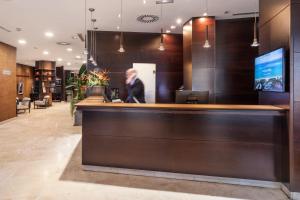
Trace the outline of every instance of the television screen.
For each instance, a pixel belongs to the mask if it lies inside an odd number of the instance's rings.
[[[265,91],[284,92],[285,90],[285,55],[284,50],[285,49],[281,48],[256,58],[255,61],[255,89],[258,90]]]

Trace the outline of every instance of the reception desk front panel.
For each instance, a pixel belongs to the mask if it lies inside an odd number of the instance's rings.
[[[237,109],[238,106],[225,107],[221,105],[169,105],[163,104],[151,105],[103,104],[96,104],[88,102],[83,102],[77,105],[83,112],[83,165],[89,165],[171,172],[215,176],[251,179],[274,181],[283,181],[286,171],[283,164],[287,154],[287,133],[286,118],[287,110],[278,107],[248,106]]]

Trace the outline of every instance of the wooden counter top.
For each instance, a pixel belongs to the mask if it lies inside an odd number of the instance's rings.
[[[117,103],[103,103],[94,99],[95,100],[84,100],[75,105],[80,109],[91,108],[118,108],[118,109],[122,108],[145,109],[152,109],[165,110],[243,110],[264,111],[285,111],[289,110],[289,106],[283,106],[261,105],[232,105],[210,104],[157,104],[139,104]]]

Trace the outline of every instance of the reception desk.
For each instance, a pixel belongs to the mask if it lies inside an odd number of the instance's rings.
[[[288,154],[287,107],[248,105],[190,105],[168,104],[124,104],[102,103],[95,100],[85,100],[77,104],[77,108],[83,112],[82,163],[89,166],[100,166],[168,172],[201,175],[273,181],[284,181],[286,173],[287,160]]]

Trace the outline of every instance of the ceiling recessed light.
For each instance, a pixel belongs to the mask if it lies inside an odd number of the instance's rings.
[[[85,64],[88,62],[85,60],[83,60],[82,63]]]
[[[206,11],[205,13],[204,11],[203,16],[207,16],[208,15]]]
[[[81,59],[81,56],[78,55],[74,58],[78,59]]]
[[[27,41],[23,39],[20,39],[19,41],[18,39],[18,43],[22,45],[24,45],[28,42]]]
[[[166,33],[171,33],[171,31],[170,30],[166,30]]]
[[[43,51],[44,56],[45,55],[48,55],[49,53],[49,52],[45,50],[46,51]]]
[[[74,50],[72,48],[68,48],[66,49],[68,52],[72,52]]]
[[[180,18],[179,17],[176,21],[177,24],[181,24],[182,23],[182,19]]]
[[[45,36],[49,38],[51,38],[55,35],[51,32],[45,32]]]
[[[72,39],[76,40],[77,38],[78,40],[78,36],[74,35],[73,37],[72,35]]]
[[[57,58],[58,63],[59,62],[63,61],[63,59],[61,58]]]
[[[146,0],[143,0],[143,4],[146,4],[147,3]]]
[[[120,26],[117,26],[117,30],[121,29],[120,28]]]
[[[121,18],[121,14],[118,14],[118,18]]]
[[[71,63],[69,62],[66,64],[69,66],[71,66]]]
[[[176,29],[176,26],[173,25],[169,27],[172,29]]]

